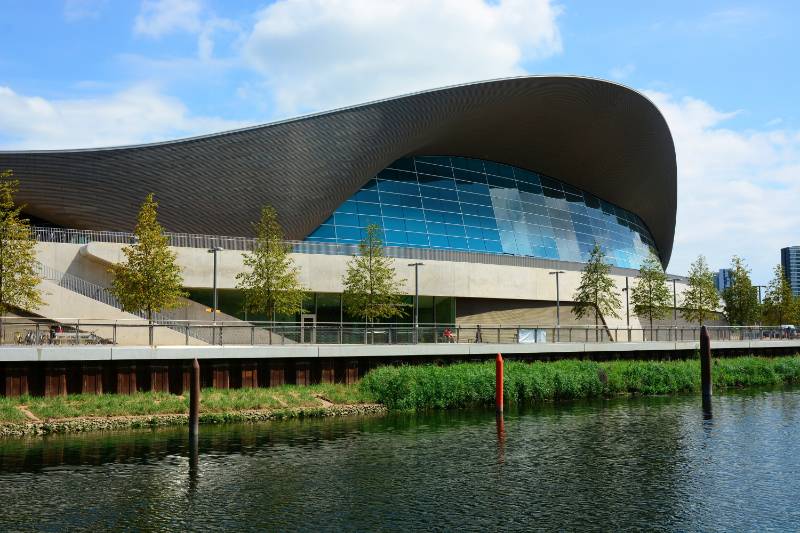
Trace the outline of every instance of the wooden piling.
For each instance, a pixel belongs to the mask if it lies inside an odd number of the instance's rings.
[[[200,396],[200,367],[197,358],[194,358],[192,365],[190,395],[189,426],[189,432],[191,440],[195,439],[199,433],[199,418]]]
[[[706,326],[702,326],[700,334],[700,352],[701,374],[701,380],[702,400],[704,409],[708,408],[710,409],[712,393],[711,348],[710,338]]]

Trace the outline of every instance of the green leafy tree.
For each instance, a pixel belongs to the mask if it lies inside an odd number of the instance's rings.
[[[774,270],[774,276],[767,286],[763,307],[763,315],[767,324],[771,325],[792,324],[800,322],[800,298],[794,296],[792,289],[785,275],[782,265],[778,264]]]
[[[705,257],[701,255],[690,265],[688,280],[688,286],[683,295],[681,306],[681,314],[688,322],[696,322],[701,325],[715,314],[719,307],[719,297],[714,284],[713,276],[708,267]]]
[[[243,290],[245,305],[248,311],[265,313],[270,320],[275,320],[276,314],[292,314],[301,312],[305,291],[299,280],[299,270],[290,256],[291,246],[284,242],[284,233],[278,221],[275,209],[269,206],[262,208],[260,221],[255,225],[256,239],[253,251],[244,255],[243,262],[248,271],[237,274],[237,288]]]
[[[111,291],[120,301],[124,310],[135,313],[145,312],[149,323],[149,342],[153,345],[153,313],[180,306],[180,297],[188,296],[182,288],[182,277],[180,268],[177,264],[175,253],[168,248],[168,240],[157,220],[157,204],[150,192],[140,208],[134,233],[136,241],[133,245],[124,247],[125,262],[111,267],[110,272],[114,274]]]
[[[723,290],[722,296],[724,303],[724,313],[730,325],[744,326],[755,324],[759,320],[760,312],[757,291],[753,285],[749,275],[749,271],[741,258],[734,255],[731,261],[731,285]]]
[[[2,338],[2,317],[13,308],[35,311],[42,303],[41,293],[39,287],[41,279],[37,274],[37,264],[35,250],[36,241],[32,236],[28,220],[20,217],[22,206],[15,205],[14,196],[19,187],[19,181],[13,178],[12,171],[2,171],[0,175],[0,338]]]
[[[344,290],[343,303],[346,311],[353,316],[358,316],[369,322],[382,318],[403,317],[405,313],[401,287],[405,281],[397,277],[392,260],[383,255],[383,244],[379,234],[380,228],[373,224],[366,228],[367,234],[359,245],[359,255],[354,256],[348,263],[346,273],[343,279]]]
[[[640,275],[635,286],[631,290],[631,300],[636,315],[648,318],[652,333],[653,321],[665,318],[669,312],[672,296],[667,284],[667,278],[659,259],[652,252],[642,263],[640,270]]]
[[[621,306],[620,298],[616,287],[610,275],[610,266],[605,260],[605,254],[600,247],[596,244],[583,271],[580,284],[573,296],[576,305],[571,310],[577,318],[581,318],[590,313],[594,313],[595,321],[596,338],[598,335],[599,319],[601,315],[611,317],[620,318],[618,311]]]

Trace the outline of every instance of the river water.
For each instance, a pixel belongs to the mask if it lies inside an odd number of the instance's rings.
[[[550,529],[613,530],[634,528],[675,531],[800,530],[800,389],[745,392],[715,397],[713,418],[704,420],[697,396],[554,404],[507,412],[500,432],[493,411],[475,410],[338,419],[301,420],[254,425],[202,426],[198,453],[192,461],[185,428],[77,435],[0,441],[0,530],[306,530],[310,531],[449,530],[476,531]]]

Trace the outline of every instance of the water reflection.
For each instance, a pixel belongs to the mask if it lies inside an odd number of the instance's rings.
[[[496,412],[496,421],[495,419],[497,438],[497,447],[498,463],[503,463],[505,459],[505,441],[506,437],[504,416],[503,412]]]
[[[0,515],[0,530],[63,529],[242,529],[338,531],[344,529],[367,530],[445,529],[485,530],[657,528],[674,530],[747,529],[795,529],[800,520],[794,496],[800,492],[800,460],[795,448],[800,435],[800,392],[788,390],[715,397],[714,418],[698,424],[698,397],[546,405],[496,416],[494,411],[460,411],[341,419],[307,420],[258,425],[204,426],[196,443],[188,442],[186,428],[0,441],[0,493],[5,509]]]

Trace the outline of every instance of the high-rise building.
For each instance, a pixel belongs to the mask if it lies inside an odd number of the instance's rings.
[[[714,278],[714,284],[718,292],[721,293],[727,288],[731,286],[732,282],[732,269],[719,269],[719,271],[713,274]]]
[[[790,246],[785,248],[781,249],[781,263],[786,277],[795,295],[800,295],[800,246]]]

